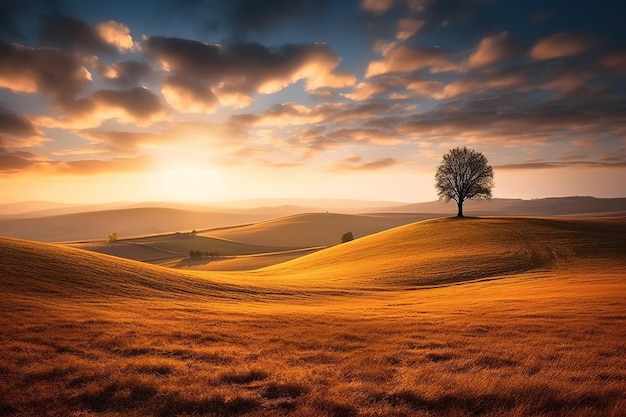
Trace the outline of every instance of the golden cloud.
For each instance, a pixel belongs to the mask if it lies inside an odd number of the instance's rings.
[[[364,10],[371,13],[378,14],[384,14],[392,8],[393,4],[393,0],[361,0],[360,7]]]
[[[218,108],[220,104],[217,97],[210,88],[206,86],[183,77],[172,76],[165,81],[161,88],[161,92],[167,103],[179,112],[198,113],[214,113]]]
[[[408,73],[417,71],[422,69],[429,68],[432,73],[451,71],[458,70],[458,66],[454,64],[444,52],[438,48],[413,48],[406,46],[402,46],[388,53],[382,61],[374,61],[369,64],[366,73],[366,78],[395,72],[402,73]]]
[[[0,41],[0,55],[3,59],[0,63],[0,86],[15,92],[32,93],[41,92],[52,96],[56,102],[62,102],[72,98],[86,87],[92,80],[91,74],[75,56],[49,48],[34,48],[18,45],[7,44]]]
[[[448,84],[444,87],[442,92],[434,95],[434,97],[439,99],[443,98],[456,96],[462,94],[473,92],[480,92],[491,89],[501,89],[521,86],[524,82],[524,78],[518,75],[503,75],[489,78],[479,79],[462,79]]]
[[[100,37],[106,42],[116,47],[119,51],[124,52],[138,49],[139,45],[135,43],[130,33],[130,29],[124,24],[111,20],[95,25],[95,28]]]
[[[566,33],[560,33],[541,39],[535,44],[530,51],[530,57],[535,60],[543,60],[568,56],[575,55],[585,52],[592,45],[592,39],[586,36]]]
[[[514,43],[510,40],[506,31],[496,35],[483,38],[480,42],[475,52],[468,58],[468,68],[479,68],[501,61],[510,57],[517,53],[517,48]]]
[[[408,39],[415,35],[423,26],[425,22],[423,20],[408,18],[398,20],[397,27],[396,40],[403,41]]]

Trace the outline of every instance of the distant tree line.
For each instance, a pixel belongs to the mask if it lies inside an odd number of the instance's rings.
[[[214,251],[203,251],[205,252],[198,250],[190,250],[189,253],[189,257],[191,258],[195,258],[210,257],[212,258],[220,256],[218,252]]]

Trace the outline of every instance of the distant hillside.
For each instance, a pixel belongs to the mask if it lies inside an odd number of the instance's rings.
[[[528,200],[514,199],[470,200],[464,203],[464,215],[469,216],[475,215],[538,216],[579,215],[626,215],[626,198],[564,197],[549,198]],[[394,206],[381,207],[373,211],[390,212],[424,213],[443,214],[452,216],[456,215],[456,205],[453,201],[446,203],[439,201]]]
[[[256,214],[237,214],[214,212],[201,212],[162,208],[138,208],[132,209],[111,210],[22,219],[0,219],[0,236],[7,236],[31,240],[48,241],[66,241],[96,239],[106,239],[110,232],[117,232],[121,238],[130,236],[161,233],[251,223],[269,219],[272,215]]]
[[[293,248],[302,248],[340,244],[342,235],[347,232],[352,232],[354,239],[406,224],[415,222],[432,217],[418,214],[401,214],[397,213],[369,215],[359,215],[328,213],[305,213],[266,221],[241,227],[232,227],[203,231],[201,235],[221,238],[248,244]]]

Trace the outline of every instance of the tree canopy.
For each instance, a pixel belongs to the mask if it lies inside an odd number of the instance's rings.
[[[491,191],[494,185],[493,174],[493,170],[486,158],[483,154],[472,149],[456,147],[444,155],[442,161],[437,168],[435,178],[437,193],[440,199],[446,201],[453,200],[457,202],[458,212],[457,217],[463,217],[463,202],[468,199],[491,198],[492,194]]]

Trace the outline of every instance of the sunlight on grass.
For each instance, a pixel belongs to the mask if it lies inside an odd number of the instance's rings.
[[[190,274],[56,246],[2,238],[0,267],[3,299],[0,310],[0,414],[11,416],[188,416],[283,415],[306,416],[621,416],[626,406],[626,353],[623,337],[626,327],[626,268],[623,243],[624,221],[474,220],[452,223],[445,220],[420,223],[361,239],[260,271]],[[483,281],[468,282],[462,271],[468,267],[463,254],[476,263],[476,269],[491,268]],[[461,245],[436,233],[437,229],[451,231],[464,239]],[[413,268],[419,280],[394,272]]]

